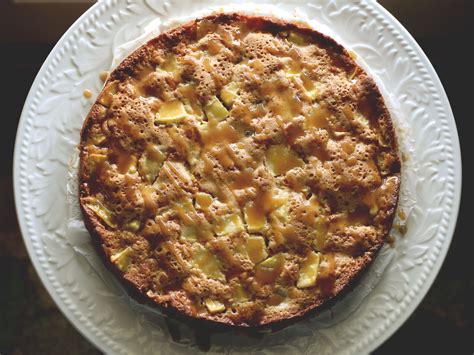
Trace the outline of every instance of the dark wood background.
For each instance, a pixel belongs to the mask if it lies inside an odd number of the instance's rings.
[[[1,78],[0,91],[2,136],[0,142],[0,354],[95,354],[99,352],[71,326],[52,301],[39,280],[26,252],[17,223],[12,190],[12,165],[14,141],[18,122],[24,101],[34,78],[46,57],[62,34],[91,4],[27,4],[15,5],[11,1],[0,0],[0,58]],[[430,59],[443,83],[451,103],[459,132],[464,160],[463,182],[463,198],[456,231],[446,260],[430,291],[408,321],[384,344],[374,353],[379,354],[418,353],[469,354],[474,353],[473,330],[473,255],[472,228],[468,228],[469,213],[467,195],[472,196],[472,177],[470,169],[472,146],[471,120],[474,120],[473,91],[474,0],[379,0],[411,33]]]

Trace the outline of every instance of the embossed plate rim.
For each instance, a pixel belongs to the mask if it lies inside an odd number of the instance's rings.
[[[398,318],[389,326],[385,330],[385,334],[379,337],[367,348],[367,352],[370,353],[379,347],[405,323],[421,302],[431,287],[443,264],[450,246],[456,225],[458,216],[461,199],[462,177],[462,162],[459,138],[455,120],[450,103],[439,76],[425,53],[419,44],[403,25],[386,9],[381,5],[377,3],[378,7],[387,19],[389,19],[392,25],[396,27],[416,50],[419,57],[424,63],[425,67],[429,71],[440,96],[440,100],[444,101],[444,108],[447,112],[448,123],[453,134],[451,138],[453,141],[454,157],[456,160],[454,165],[455,169],[454,184],[458,187],[454,194],[454,198],[448,227],[446,232],[447,240],[443,243],[436,260],[436,264],[428,275],[421,288],[409,304],[404,310],[404,315]]]
[[[24,211],[21,207],[20,197],[24,187],[20,185],[20,176],[26,176],[20,172],[21,156],[22,145],[18,144],[23,137],[25,128],[27,121],[26,116],[33,102],[34,95],[40,84],[41,79],[52,62],[54,57],[72,33],[77,30],[81,22],[95,12],[104,3],[98,2],[83,13],[66,31],[59,40],[48,55],[37,74],[29,91],[21,113],[15,140],[13,168],[14,188],[14,194],[16,213],[24,243],[35,270],[44,286],[62,313],[80,334],[93,343],[95,347],[105,352],[107,347],[100,341],[98,336],[78,320],[70,311],[68,307],[63,301],[57,293],[55,287],[49,280],[44,269],[42,267],[40,259],[36,257],[36,254],[28,232],[28,223],[25,217]]]

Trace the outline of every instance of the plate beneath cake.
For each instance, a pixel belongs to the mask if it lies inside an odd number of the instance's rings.
[[[102,279],[80,254],[75,251],[67,234],[67,212],[66,189],[69,161],[79,140],[79,131],[93,101],[82,95],[87,88],[97,95],[102,85],[99,73],[110,68],[115,48],[139,36],[152,19],[159,18],[164,22],[171,18],[184,16],[212,5],[220,5],[218,1],[163,1],[123,2],[103,0],[90,8],[63,36],[45,62],[32,86],[24,107],[17,134],[14,163],[15,192],[17,211],[23,236],[33,263],[48,291],[69,320],[96,346],[106,353],[169,353],[173,351],[185,351],[196,344],[183,338],[178,342],[160,322],[152,322],[117,297],[114,288]],[[317,349],[319,353],[363,353],[372,351],[391,335],[411,314],[428,290],[441,266],[450,243],[457,218],[461,187],[461,159],[455,123],[445,92],[432,66],[415,41],[396,19],[374,1],[361,2],[333,1],[316,4],[300,2],[284,1],[273,6],[290,13],[300,12],[324,26],[340,41],[359,56],[395,101],[399,115],[403,116],[413,141],[414,154],[408,157],[417,168],[416,202],[406,221],[407,231],[404,236],[396,238],[388,265],[375,286],[346,317],[335,322],[304,322],[257,339],[224,333],[211,335],[210,352],[230,351],[243,352],[262,350],[266,352],[308,352]]]

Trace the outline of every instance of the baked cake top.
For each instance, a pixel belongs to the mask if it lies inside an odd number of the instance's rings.
[[[111,75],[85,122],[81,137],[80,200],[85,222],[106,262],[136,294],[190,316],[233,325],[248,326],[261,325],[301,315],[334,297],[370,262],[386,237],[395,211],[399,186],[399,164],[396,141],[389,114],[374,82],[354,61],[346,50],[331,39],[309,28],[275,19],[234,14],[220,14],[197,20],[160,35],[129,56]]]

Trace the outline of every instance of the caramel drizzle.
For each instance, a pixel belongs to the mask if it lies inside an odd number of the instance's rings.
[[[243,137],[226,121],[218,123],[214,122],[208,122],[208,130],[201,135],[204,153],[201,157],[205,165],[204,173],[209,176],[214,176],[212,158],[216,159],[226,170],[235,167],[243,170],[244,166],[233,148],[229,145],[238,141]],[[273,83],[263,83],[260,90],[262,95],[273,98],[266,104],[276,114],[281,127],[302,112],[302,102],[288,89],[282,89]],[[276,207],[277,203],[271,192],[257,189],[257,196],[249,203],[248,216],[255,222],[266,221],[268,213]],[[329,225],[329,231],[333,231],[348,225],[360,224],[365,225],[371,223],[371,218],[366,208],[360,208],[344,217],[339,218]],[[230,185],[222,187],[220,197],[225,201],[229,200],[229,187],[231,191],[255,186],[254,176],[251,172],[243,171],[238,174]],[[326,262],[326,266],[322,268],[320,276],[323,280],[321,289],[333,290],[335,278],[336,264],[334,253],[326,253],[323,257]],[[324,107],[316,111],[306,119],[306,129],[326,129],[333,138],[333,131],[328,121],[329,113]],[[192,206],[176,203],[172,207],[182,222],[187,225],[198,225],[203,219]],[[182,183],[187,183],[190,179],[186,176],[170,162],[165,162],[162,168],[164,173],[177,191],[183,192]],[[167,131],[180,152],[187,153],[188,149],[188,140],[180,135],[176,127],[172,127]],[[282,243],[295,233],[295,227],[291,225],[286,226],[272,225],[276,239]],[[379,188],[366,194],[364,201],[369,205],[377,204],[378,198],[389,190],[385,181]],[[308,213],[301,218],[304,223],[316,228],[317,224],[314,217],[318,211],[317,206],[310,205],[306,207]],[[122,154],[118,156],[118,169],[121,173],[125,173],[134,161],[133,157]],[[152,198],[150,190],[146,188],[142,192],[145,202],[145,206],[156,213],[157,207]],[[118,121],[120,127],[135,137],[139,133],[126,121],[126,117],[122,116]],[[289,144],[294,144],[297,138],[304,134],[304,130],[298,127],[292,131],[286,132]],[[324,148],[315,147],[313,154],[321,160],[326,160],[330,158]],[[161,231],[165,234],[171,234],[161,216],[156,216],[156,221]],[[275,277],[256,272],[257,279],[264,283],[273,281]],[[210,71],[212,70],[208,57],[202,59],[202,64]],[[322,233],[318,238],[318,244],[326,244]],[[347,154],[352,154],[351,147],[342,147]],[[291,56],[301,60],[299,54],[296,50]],[[377,171],[376,163],[372,161],[368,163]],[[132,194],[132,190],[127,190],[127,194]],[[278,267],[278,274],[282,271]]]
[[[275,114],[280,116],[284,121],[288,122],[292,120],[297,115],[301,114],[302,107],[302,103],[296,95],[290,90],[286,88],[282,88],[274,82],[265,82],[260,87],[260,92],[263,97],[267,97],[268,99],[267,105]]]
[[[241,161],[231,144],[226,146],[227,155],[231,158],[234,163],[239,169],[243,169],[245,166]]]
[[[176,175],[178,178],[182,183],[186,183],[190,181],[189,180],[188,176],[183,175],[183,174],[173,163],[169,162],[166,163],[168,163],[167,166],[169,166],[170,171],[172,171],[174,175]]]
[[[329,232],[335,232],[339,230],[343,229],[348,226],[365,225],[370,225],[372,222],[372,218],[367,207],[361,205],[356,208],[355,211],[347,213],[348,214],[339,216],[332,221],[329,225]]]
[[[173,205],[173,209],[178,215],[178,216],[182,222],[186,225],[195,225],[196,223],[196,218],[197,214],[194,208],[191,203],[187,204],[186,203],[186,208],[185,210],[184,206],[179,203],[174,203]]]
[[[171,233],[166,224],[161,216],[156,216],[155,220],[161,232],[165,235],[169,236]]]
[[[217,145],[222,147],[228,144],[234,143],[239,141],[243,136],[235,130],[229,123],[225,121],[217,123],[213,121],[209,121],[207,131],[202,133],[201,137],[203,144],[203,151],[210,151],[213,147]]]
[[[229,123],[225,121],[217,123],[213,121],[210,121],[206,131],[202,132],[201,136],[202,144],[202,149],[201,158],[204,163],[204,174],[208,177],[223,184],[218,190],[218,199],[225,203],[230,203],[236,208],[237,204],[234,196],[221,178],[214,173],[214,164],[211,157],[213,157],[226,169],[232,168],[234,164],[238,166],[240,164],[236,162],[237,158],[229,147],[230,144],[238,142],[243,136],[232,127]]]
[[[241,171],[235,176],[229,186],[232,190],[238,190],[247,188],[256,186],[255,185],[254,175],[252,172],[246,171]]]
[[[162,167],[162,171],[165,173],[169,180],[176,189],[178,192],[182,193],[183,191],[178,180],[173,173],[169,163],[167,160],[163,165]]]
[[[217,146],[219,147],[214,147],[214,148],[211,153],[218,161],[222,166],[223,168],[228,169],[234,167],[234,160],[229,156],[227,148],[224,146],[225,147]]]
[[[168,128],[168,133],[177,147],[178,148],[177,150],[180,154],[185,155],[187,154],[188,148],[188,144],[189,146],[187,139],[182,136],[178,131],[176,127],[172,126],[169,130]]]
[[[140,191],[144,200],[144,205],[146,210],[147,210],[152,214],[156,214],[158,207],[152,197],[152,193],[151,188],[150,186],[145,186],[140,189]]]

